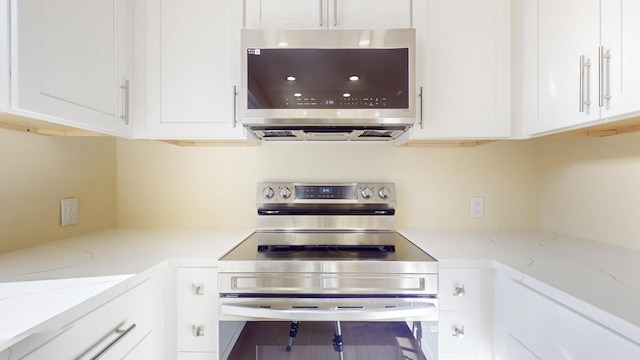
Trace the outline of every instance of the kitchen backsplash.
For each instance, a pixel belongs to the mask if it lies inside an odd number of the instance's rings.
[[[113,137],[98,137],[82,138],[45,136],[0,129],[0,211],[0,252],[25,247],[116,226],[116,143]],[[60,199],[67,197],[78,197],[79,205],[79,224],[65,227],[60,227]]]
[[[312,143],[301,144],[267,143],[259,146],[181,147],[161,142],[124,140],[107,137],[91,138],[50,137],[0,129],[0,185],[4,189],[0,196],[0,252],[116,226],[139,227],[255,227],[255,186],[258,181],[276,180],[329,181],[373,180],[396,182],[398,190],[397,227],[539,227],[607,243],[640,250],[640,223],[636,220],[640,209],[640,132],[604,138],[546,138],[524,141],[501,141],[470,148],[394,147],[386,144]],[[79,197],[79,225],[59,227],[60,198]],[[484,196],[485,216],[481,220],[468,217],[470,196]]]
[[[123,226],[232,226],[255,227],[255,192],[257,182],[277,180],[324,181],[396,181],[398,197],[397,227],[537,227],[537,204],[538,194],[536,148],[535,143],[526,141],[502,141],[471,148],[395,147],[385,143],[266,143],[258,147],[181,147],[159,142],[118,140],[118,225]],[[471,196],[483,196],[485,200],[485,216],[482,220],[469,218],[469,202]]]

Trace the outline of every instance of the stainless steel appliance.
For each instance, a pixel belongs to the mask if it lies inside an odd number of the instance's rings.
[[[258,229],[253,234],[221,258],[218,263],[218,290],[220,294],[220,319],[225,320],[352,321],[437,321],[438,264],[435,259],[395,231],[396,194],[394,183],[278,183],[258,183],[257,192]]]
[[[242,48],[242,81],[238,98],[240,120],[258,138],[264,140],[391,140],[401,136],[415,121],[414,66],[415,29],[393,29],[388,30],[344,30],[336,31],[314,30],[243,30],[241,34]]]

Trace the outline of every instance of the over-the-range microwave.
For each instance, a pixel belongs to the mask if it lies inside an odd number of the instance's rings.
[[[378,30],[243,30],[241,34],[242,50],[242,80],[238,95],[238,109],[240,121],[258,138],[264,140],[388,140],[395,139],[407,130],[415,121],[414,75],[415,71],[415,31],[411,29],[388,29]]]

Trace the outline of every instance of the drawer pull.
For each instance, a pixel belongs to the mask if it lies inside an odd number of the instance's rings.
[[[200,283],[194,283],[192,286],[192,293],[195,295],[204,295],[204,284]]]
[[[124,330],[118,329],[115,330],[115,333],[119,336],[116,338],[103,348],[99,353],[90,359],[92,360],[96,360],[100,359],[104,356],[116,345],[133,330],[135,329],[136,325],[135,323],[128,328]]]
[[[466,295],[466,291],[465,290],[464,285],[460,285],[462,286],[456,286],[453,293],[454,296],[461,297]]]
[[[193,336],[200,337],[204,336],[204,325],[200,324],[196,325],[193,325],[192,331],[193,335]]]
[[[460,326],[458,329],[458,327],[454,327],[453,333],[452,336],[459,338],[463,338],[465,334],[464,331],[464,326]]]

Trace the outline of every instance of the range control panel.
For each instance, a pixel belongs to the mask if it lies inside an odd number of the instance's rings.
[[[394,203],[396,199],[395,194],[395,183],[310,183],[265,182],[258,183],[257,194],[257,203],[329,203],[333,202],[340,203],[348,202],[353,203]]]

